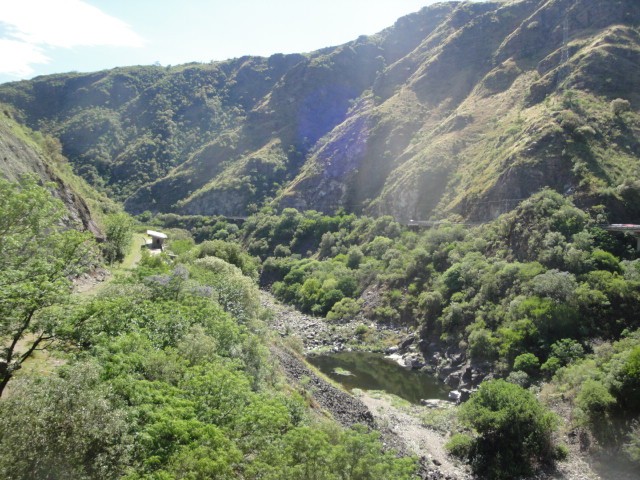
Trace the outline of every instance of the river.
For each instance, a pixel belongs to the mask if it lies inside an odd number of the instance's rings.
[[[379,354],[367,352],[342,352],[334,354],[318,355],[311,355],[306,359],[323,373],[350,391],[355,388],[366,390],[381,390],[402,398],[417,405],[422,399],[438,399],[447,400],[450,389],[444,384],[431,375],[401,367],[398,363]]]

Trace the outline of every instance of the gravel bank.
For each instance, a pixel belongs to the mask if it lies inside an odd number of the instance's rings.
[[[279,334],[282,338],[296,336],[302,341],[305,353],[322,351],[333,352],[362,349],[371,350],[375,343],[380,344],[382,339],[391,339],[391,344],[395,344],[400,337],[408,333],[398,327],[376,324],[363,318],[356,318],[349,321],[335,324],[327,323],[324,319],[303,314],[292,307],[281,304],[269,292],[261,291],[261,305],[274,313],[273,318],[268,322],[271,329]],[[356,333],[356,328],[363,324],[369,327],[370,335],[366,343]]]
[[[287,377],[293,382],[297,384],[304,380],[305,387],[311,394],[314,401],[324,409],[330,412],[341,425],[348,427],[358,424],[363,424],[375,429],[375,424],[373,416],[369,410],[361,401],[349,394],[337,388],[318,376],[293,354],[282,348],[274,346],[271,350],[272,354],[277,358]]]

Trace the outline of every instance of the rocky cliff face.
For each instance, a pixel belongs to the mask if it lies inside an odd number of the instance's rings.
[[[44,183],[52,182],[56,185],[52,193],[65,203],[68,213],[65,221],[69,226],[90,232],[98,239],[103,239],[103,234],[92,217],[91,212],[84,198],[75,191],[73,187],[62,179],[56,172],[51,159],[33,140],[28,137],[28,133],[12,119],[8,111],[4,111],[0,120],[0,176],[15,182],[21,175],[34,174]]]
[[[59,136],[77,171],[92,182],[103,184],[133,212],[148,210],[201,214],[243,215],[249,206],[272,202],[278,205],[331,212],[339,208],[373,214],[390,214],[402,220],[458,215],[475,220],[493,218],[545,186],[573,196],[581,205],[605,204],[620,220],[639,215],[640,184],[633,181],[640,172],[640,32],[640,4],[634,0],[516,0],[504,2],[452,2],[436,4],[404,18],[379,34],[305,55],[276,55],[267,59],[248,57],[206,65],[187,65],[173,68],[137,67],[88,74],[58,75],[0,86],[0,98],[22,110],[27,121]]]

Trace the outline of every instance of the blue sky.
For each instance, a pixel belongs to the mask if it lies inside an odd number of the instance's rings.
[[[173,65],[194,61],[205,62],[249,55],[269,55],[275,53],[305,52],[346,42],[359,36],[373,34],[391,25],[401,16],[414,12],[437,0],[142,0],[0,0],[0,82],[31,78],[38,75],[71,71],[91,71],[118,66],[159,63],[163,65]]]

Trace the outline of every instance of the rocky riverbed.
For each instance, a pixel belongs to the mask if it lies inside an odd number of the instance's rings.
[[[468,470],[450,457],[444,448],[447,438],[447,434],[425,426],[420,417],[433,408],[408,404],[383,393],[361,391],[356,394],[361,402],[369,408],[384,439],[388,444],[401,445],[402,451],[419,458],[421,478],[430,479],[462,480],[472,478]],[[435,408],[446,410],[454,406],[443,402]]]
[[[312,401],[322,409],[330,413],[333,418],[345,427],[357,424],[364,424],[379,431],[385,448],[395,450],[398,454],[416,456],[419,460],[419,479],[445,479],[450,480],[467,478],[463,470],[453,465],[446,457],[441,436],[421,426],[419,419],[395,409],[389,402],[362,392],[358,398],[336,387],[310,369],[299,355],[288,348],[276,343],[271,350],[272,355],[277,359],[284,373],[291,382],[311,395]],[[333,329],[322,320],[305,315],[276,301],[270,294],[263,292],[261,300],[264,307],[274,313],[268,324],[283,338],[299,337],[302,341],[303,351],[307,353],[318,351],[339,351],[365,345],[358,340],[355,330],[362,322],[352,321]],[[399,338],[407,333],[400,329],[388,328],[384,333]],[[433,444],[429,451],[422,448],[427,444]]]
[[[271,350],[272,355],[277,358],[285,374],[293,384],[303,387],[312,397],[315,403],[325,410],[331,413],[334,419],[347,428],[357,424],[364,424],[371,428],[375,427],[373,416],[367,407],[358,399],[344,391],[335,387],[319,376],[305,365],[304,361],[297,357],[295,353],[274,345]]]
[[[376,323],[361,317],[357,317],[346,322],[330,323],[323,319],[303,314],[292,307],[281,304],[268,292],[261,291],[261,305],[273,313],[269,326],[283,338],[299,342],[303,353],[326,353],[357,350],[376,351],[389,355],[402,366],[422,371],[435,376],[459,393],[463,400],[467,398],[472,390],[488,375],[488,368],[482,365],[473,365],[456,349],[449,348],[443,351],[437,343],[428,343],[404,327]]]
[[[398,326],[377,324],[362,318],[355,318],[347,322],[335,323],[330,323],[322,318],[314,317],[301,313],[292,307],[280,304],[269,292],[261,291],[261,305],[273,313],[269,326],[283,338],[295,338],[300,339],[304,353],[319,352],[336,352],[352,350],[385,351],[392,347],[402,338],[408,334],[407,330]]]

